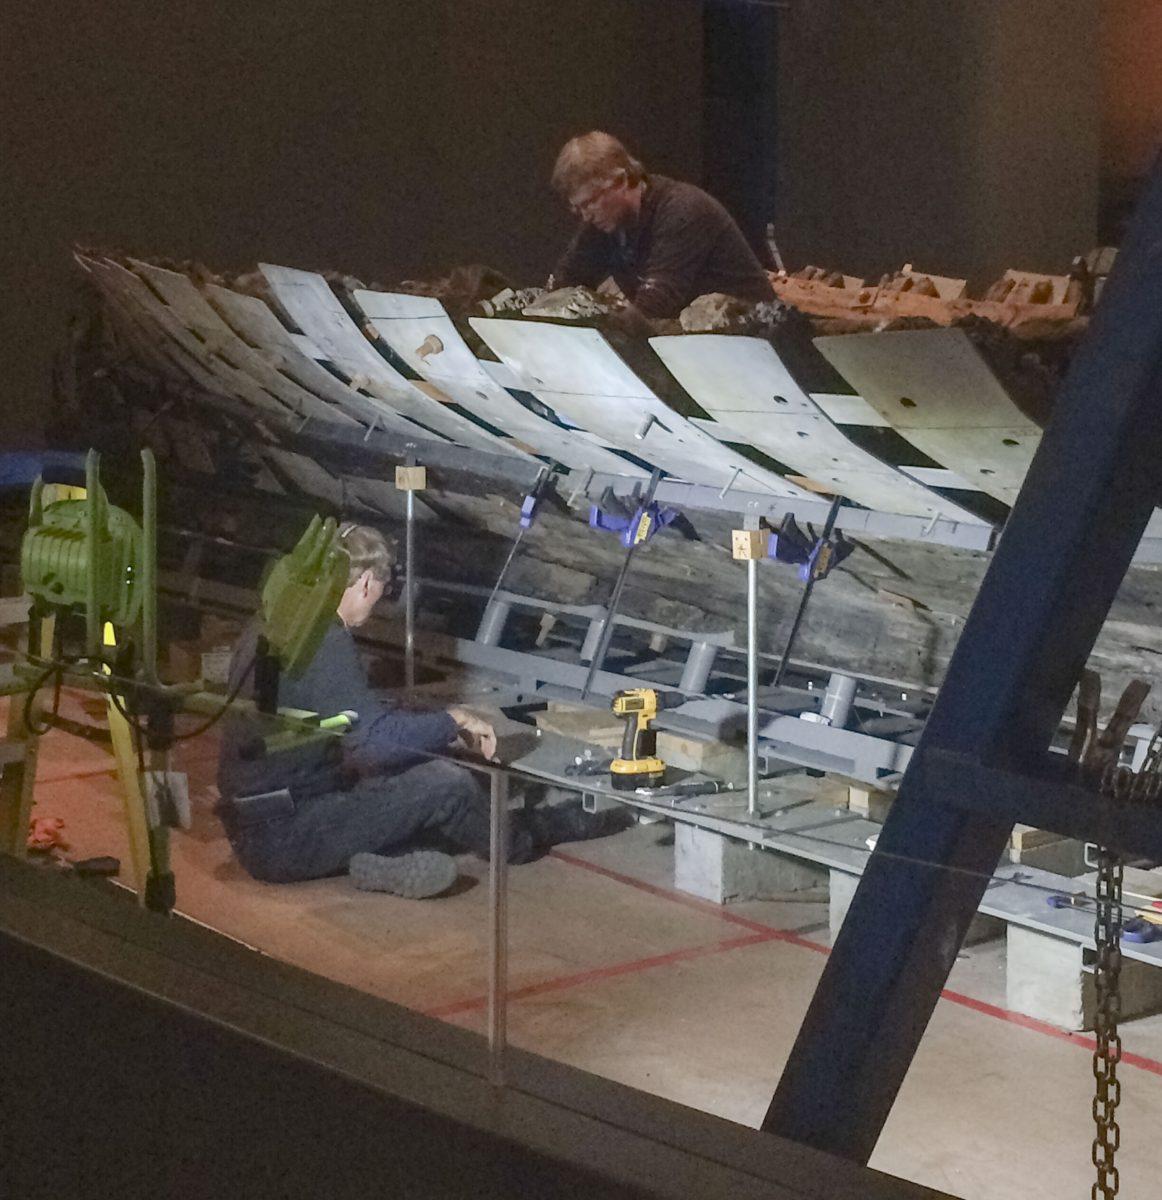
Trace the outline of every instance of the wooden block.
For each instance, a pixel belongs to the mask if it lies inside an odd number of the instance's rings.
[[[611,714],[575,706],[561,706],[551,705],[547,711],[535,714],[533,718],[538,728],[544,731],[578,739],[593,744],[611,749],[620,748],[624,724]]]
[[[764,530],[732,530],[732,555],[735,560],[758,560],[766,557],[769,540],[769,532]]]
[[[1048,831],[1038,829],[1025,825],[1019,824],[1014,826],[1010,839],[1010,846],[1017,850],[1026,850],[1060,840],[1062,835]]]
[[[1007,856],[1010,862],[1050,871],[1056,874],[1073,876],[1084,869],[1084,844],[1074,839],[1066,838],[1052,832],[1038,829],[1025,825],[1016,825],[1011,835]]]
[[[968,280],[942,276],[915,270],[912,264],[905,264],[901,273],[907,276],[918,277],[930,281],[936,290],[938,297],[942,300],[948,301],[963,298],[966,294]]]
[[[848,805],[849,811],[870,820],[881,823],[885,820],[896,793],[853,784],[848,787]]]
[[[705,741],[665,731],[659,731],[657,735],[658,756],[668,765],[682,770],[699,771],[715,777],[740,779],[745,777],[746,767],[746,755],[743,749],[715,741]]]
[[[796,484],[808,490],[825,495],[835,495],[834,489],[827,485],[823,484],[804,476],[788,474],[785,476],[788,481]],[[737,553],[734,557],[738,558]]]
[[[201,680],[202,664],[202,651],[197,641],[171,641],[167,648],[168,669],[167,674],[168,681],[174,683],[193,683]]]
[[[415,491],[424,490],[426,486],[426,468],[421,466],[410,467],[406,466],[397,466],[395,474],[395,485],[398,490]]]

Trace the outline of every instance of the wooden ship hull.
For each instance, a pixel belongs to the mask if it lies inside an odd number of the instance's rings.
[[[631,508],[658,471],[657,500],[686,517],[637,552],[619,611],[626,623],[614,657],[631,674],[652,661],[673,686],[685,649],[667,666],[667,643],[685,647],[703,632],[721,652],[703,691],[728,696],[741,685],[746,576],[729,552],[730,529],[787,516],[818,533],[834,495],[844,497],[836,525],[858,549],[816,588],[792,656],[804,710],[815,705],[831,671],[859,678],[865,715],[922,720],[1040,439],[1054,384],[1084,323],[1070,297],[1025,287],[1010,304],[917,294],[912,286],[777,279],[781,302],[756,315],[697,302],[669,332],[634,342],[592,315],[573,321],[569,305],[464,304],[274,265],[237,279],[86,250],[76,255],[94,303],[93,319],[77,327],[71,372],[53,425],[56,441],[127,456],[148,443],[160,459],[169,566],[211,595],[213,582],[253,587],[270,552],[290,546],[311,511],[338,513],[402,534],[405,504],[393,471],[401,463],[425,466],[428,487],[416,496],[421,626],[439,646],[459,645],[461,662],[561,696],[576,690],[572,676],[466,650],[519,525],[519,507],[546,467],[553,471],[553,498],[526,532],[503,586],[517,616],[496,644],[561,665],[578,649],[563,636],[600,612],[625,552],[616,538],[588,527],[591,506]],[[1153,522],[1091,662],[1117,690],[1133,675],[1149,676],[1162,644],[1154,620],[1162,527]],[[759,572],[760,649],[773,670],[804,587],[794,569],[772,561]]]

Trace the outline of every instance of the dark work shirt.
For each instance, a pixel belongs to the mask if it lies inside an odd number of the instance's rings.
[[[773,300],[774,293],[766,273],[735,221],[718,201],[695,185],[652,174],[647,179],[636,223],[608,234],[587,223],[581,226],[553,274],[558,287],[579,284],[594,288],[611,274],[628,299],[648,318],[675,318],[695,297],[716,291],[752,301]]]
[[[370,687],[351,631],[338,620],[330,625],[312,661],[300,676],[282,675],[279,680],[278,707],[304,710],[327,718],[348,710],[358,713],[358,722],[350,732],[334,738],[317,739],[297,749],[256,757],[253,752],[259,728],[254,718],[234,713],[225,721],[219,760],[219,791],[224,798],[288,788],[298,798],[346,788],[360,775],[397,771],[424,759],[423,751],[445,751],[455,739],[459,728],[447,712],[416,712],[401,710]],[[240,639],[231,668],[232,687],[253,659],[258,629],[253,624]]]

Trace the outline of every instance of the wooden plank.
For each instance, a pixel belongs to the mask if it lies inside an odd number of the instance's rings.
[[[930,457],[990,495],[1012,505],[1041,439],[1041,428],[1024,416],[967,335],[958,328],[858,334],[816,338],[814,343],[846,380],[906,439]]]
[[[433,436],[408,420],[344,382],[320,364],[321,354],[305,335],[290,333],[263,300],[212,284],[204,288],[207,299],[227,324],[245,341],[306,389],[348,412],[352,417],[365,424],[378,423],[390,432],[406,436]]]
[[[183,352],[179,358],[193,382],[206,392],[223,394],[249,404],[260,412],[286,421],[294,418],[293,410],[264,389],[249,375],[224,359],[219,357],[184,324],[173,310],[137,275],[113,260],[100,260],[96,271],[105,286],[119,296],[136,313],[142,328],[152,340],[171,341]]]
[[[113,268],[115,264],[103,260],[90,258],[77,254],[76,260],[101,294],[105,312],[109,316],[118,335],[123,338],[139,363],[178,384],[188,385],[193,381],[210,397],[228,393],[219,379],[208,372],[162,331],[127,291],[125,281]]]
[[[348,378],[352,385],[362,389],[402,416],[463,446],[528,457],[508,441],[490,433],[466,417],[420,391],[398,371],[370,344],[322,277],[314,273],[262,263],[260,269],[277,298],[301,330],[310,337],[323,356]]]
[[[486,422],[533,448],[538,454],[569,467],[625,475],[641,475],[645,472],[612,452],[591,434],[558,426],[524,407],[504,388],[498,385],[485,370],[437,299],[403,294],[389,294],[360,289],[353,296],[381,337],[411,369],[447,394],[451,399]]]
[[[686,391],[714,417],[742,434],[753,445],[825,488],[875,510],[982,524],[982,520],[850,442],[798,384],[770,342],[761,338],[712,334],[654,337],[650,344]]]
[[[734,483],[743,490],[804,498],[807,492],[723,445],[670,408],[624,363],[598,330],[586,327],[475,317],[469,322],[499,357],[522,375],[530,391],[577,426],[680,479],[722,488]]]
[[[303,418],[311,418],[334,424],[359,424],[352,417],[298,384],[240,338],[212,307],[190,279],[185,275],[139,260],[129,259],[130,268],[157,292],[180,321],[218,358],[253,377],[256,382]]]

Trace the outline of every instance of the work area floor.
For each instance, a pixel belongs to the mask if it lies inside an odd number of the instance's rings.
[[[720,908],[672,890],[672,829],[664,823],[636,827],[613,838],[562,847],[539,862],[510,870],[509,1031],[515,1045],[752,1127],[759,1124],[824,964],[829,942],[825,889]],[[1089,1193],[1093,1041],[1015,1016],[1004,1009],[1004,943],[992,941],[963,951],[871,1162],[874,1167],[973,1200],[1053,1200]],[[194,827],[172,837],[179,911],[271,955],[391,1001],[477,1031],[486,1021],[488,896],[486,864],[466,857],[462,883],[447,897],[418,903],[354,890],[344,877],[296,885],[265,885],[248,878],[234,861],[212,807],[216,744],[210,735],[180,747],[175,765],[190,775]],[[123,860],[122,880],[131,877],[121,800],[110,752],[101,746],[53,731],[42,740],[34,815],[63,818],[69,859],[111,854]],[[1162,1169],[1162,1016],[1124,1025],[1121,1195],[1155,1197]],[[94,721],[100,709],[92,699],[68,700],[73,715]]]

